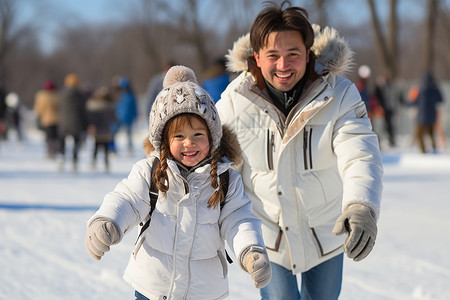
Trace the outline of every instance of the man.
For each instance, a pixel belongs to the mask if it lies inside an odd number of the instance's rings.
[[[307,19],[307,12],[285,1],[279,6],[273,3],[258,14],[248,35],[238,41],[228,55],[228,66],[231,71],[242,72],[226,89],[217,105],[221,121],[234,129],[243,150],[244,162],[237,168],[242,175],[246,192],[252,200],[254,212],[261,218],[264,238],[272,266],[272,282],[261,290],[262,299],[300,299],[296,274],[301,274],[301,299],[338,299],[341,288],[344,250],[349,258],[359,261],[368,255],[375,243],[382,186],[382,165],[377,136],[372,130],[365,106],[355,85],[339,74],[348,70],[352,57],[351,51],[334,29],[326,28],[322,33],[316,26],[314,31]]]

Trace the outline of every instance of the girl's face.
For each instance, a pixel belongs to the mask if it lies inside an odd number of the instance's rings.
[[[171,122],[169,130],[169,137],[170,147],[169,145],[170,152],[174,159],[186,166],[191,167],[196,165],[208,156],[210,148],[208,133],[208,129],[205,124],[196,117],[191,117],[188,119],[179,120],[182,122]]]

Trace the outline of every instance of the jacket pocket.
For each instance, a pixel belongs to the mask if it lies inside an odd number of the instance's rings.
[[[318,247],[319,253],[321,257],[326,256],[340,249],[344,243],[347,236],[348,235],[334,236],[331,232],[335,222],[330,222],[332,223],[312,228],[311,229],[312,233]]]
[[[273,162],[273,156],[275,148],[275,143],[274,141],[275,137],[275,133],[272,131],[268,129],[267,132],[267,144],[266,142],[267,156],[268,168],[269,170],[273,170],[274,169]]]
[[[312,154],[312,142],[311,144],[312,138],[313,128],[308,126],[304,128],[303,135],[303,154],[304,168],[305,170],[309,170],[313,168],[313,166],[312,161],[313,163]]]
[[[266,224],[268,223],[263,221],[262,224],[262,230],[263,238],[266,248],[269,250],[276,252],[278,251],[280,246],[283,233],[281,229],[278,225],[274,224]]]

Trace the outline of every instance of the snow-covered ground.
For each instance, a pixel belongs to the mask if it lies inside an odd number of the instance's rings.
[[[109,174],[104,173],[99,159],[97,171],[90,168],[90,156],[93,141],[88,140],[81,153],[80,170],[75,174],[67,164],[65,171],[59,172],[55,161],[46,160],[42,134],[34,130],[29,130],[25,141],[20,143],[13,136],[9,142],[0,142],[0,299],[33,299],[38,300],[67,299],[134,299],[132,289],[121,279],[137,234],[132,231],[119,245],[113,246],[111,251],[99,262],[92,259],[85,250],[84,239],[86,222],[100,204],[105,194],[113,189],[118,182],[127,175],[133,163],[144,156],[139,144],[145,138],[145,132],[136,132],[135,152],[131,155],[121,150],[112,160],[112,168]],[[384,153],[385,169],[385,185],[377,243],[372,253],[364,260],[357,263],[345,258],[342,292],[340,299],[391,300],[412,299],[450,299],[450,200],[450,152],[431,155],[421,155],[414,149],[399,150],[395,149]],[[234,263],[230,267],[230,299],[259,299],[259,291],[253,287],[250,277]],[[120,150],[124,148],[123,137],[119,141]]]

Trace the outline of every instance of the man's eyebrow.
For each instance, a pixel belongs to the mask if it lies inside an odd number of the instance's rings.
[[[295,51],[301,52],[302,51],[301,49],[297,47],[292,47],[294,48],[287,49],[288,52]],[[277,53],[280,51],[273,49],[271,50],[269,50],[265,53]]]

